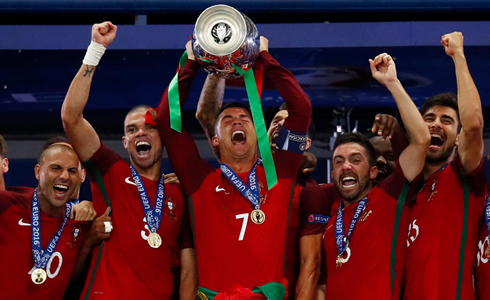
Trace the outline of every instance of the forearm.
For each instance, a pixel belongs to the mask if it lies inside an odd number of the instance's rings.
[[[206,79],[200,96],[196,112],[196,117],[206,134],[209,139],[214,135],[214,128],[216,120],[216,117],[222,105],[224,95],[225,83],[225,78],[221,77],[217,75],[209,74]]]
[[[411,144],[415,144],[428,145],[430,141],[430,135],[426,125],[422,117],[417,108],[410,97],[406,92],[399,80],[396,80],[386,84],[386,86],[391,93],[396,103],[402,120],[405,126]]]
[[[296,299],[307,300],[314,299],[320,274],[321,254],[322,249],[321,245],[322,241],[322,234],[318,234],[314,235],[308,235],[300,238],[300,256],[301,264],[300,271],[296,288]]]
[[[458,107],[462,126],[467,133],[471,130],[473,131],[482,132],[483,128],[483,120],[480,96],[469,71],[466,59],[463,53],[456,53],[453,57],[457,82]]]
[[[319,275],[320,277],[320,270],[319,266],[316,266],[316,263],[309,262],[301,266],[300,272],[296,288],[296,299],[301,300],[307,300],[314,299],[317,290]]]
[[[275,88],[287,104],[289,116],[286,121],[285,127],[290,130],[300,132],[307,132],[311,120],[312,108],[311,103],[308,97],[301,87],[292,73],[281,65],[266,51],[261,51],[258,61],[264,68],[264,75],[268,77],[272,82]]]
[[[88,261],[89,256],[90,257],[93,247],[87,243],[83,243],[78,253],[71,275],[70,280],[70,284],[75,283],[79,278],[83,270],[85,265]]]
[[[421,115],[413,102],[402,86],[399,80],[395,80],[386,85],[392,94],[397,104],[401,118],[405,126],[410,142],[400,155],[399,162],[405,177],[408,181],[412,181],[422,170],[425,162],[426,153],[430,143],[430,133]]]
[[[156,116],[156,121],[161,139],[166,149],[173,168],[182,185],[184,193],[189,197],[196,189],[201,182],[197,179],[206,175],[206,170],[201,159],[197,148],[191,136],[184,130],[180,133],[170,128],[170,110],[169,105],[168,92],[165,91],[159,104]],[[191,83],[198,68],[197,63],[188,59],[186,63],[179,73],[179,93],[181,105],[183,105],[187,97]],[[197,168],[201,172],[194,172]]]
[[[62,118],[64,122],[76,121],[80,121],[83,117],[83,111],[87,103],[93,78],[97,66],[90,66],[82,64],[79,70],[73,80],[65,97],[62,107]]]
[[[195,250],[192,248],[181,249],[181,265],[180,288],[179,293],[180,299],[185,300],[194,300],[196,299],[198,283],[197,276],[197,271]]]
[[[83,117],[83,112],[89,97],[91,85],[96,67],[83,64],[82,65],[73,80],[66,95],[62,106],[61,113],[62,120],[65,132],[81,161],[84,161],[90,158],[100,146],[100,142],[97,134],[90,124]]]

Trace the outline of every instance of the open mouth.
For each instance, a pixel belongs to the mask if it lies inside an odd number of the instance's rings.
[[[444,142],[444,140],[441,135],[437,134],[431,134],[431,138],[430,145],[431,148],[438,148],[442,146]]]
[[[234,132],[233,131],[231,138],[232,143],[236,144],[240,143],[244,143],[246,140],[246,136],[244,131],[238,130]]]
[[[66,185],[59,184],[55,184],[53,187],[55,194],[59,196],[62,196],[68,192],[69,187]]]
[[[342,185],[345,188],[350,188],[354,187],[357,183],[357,179],[354,177],[350,176],[346,176],[341,179]]]
[[[138,154],[139,155],[143,155],[148,153],[151,149],[151,145],[149,142],[145,141],[141,141],[136,144],[136,150]]]

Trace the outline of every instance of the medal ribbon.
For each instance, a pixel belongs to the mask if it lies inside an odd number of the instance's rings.
[[[246,199],[250,201],[255,209],[260,209],[260,197],[256,173],[256,165],[262,162],[260,158],[258,158],[256,163],[255,163],[248,176],[248,181],[249,187],[238,177],[234,171],[225,164],[221,164],[220,167],[222,173],[236,188]]]
[[[170,125],[172,129],[180,133],[181,131],[181,112],[179,91],[178,78],[179,74],[179,70],[183,67],[185,63],[188,58],[187,51],[184,51],[179,61],[179,65],[176,72],[167,89],[168,93],[169,108],[170,118]]]
[[[150,233],[156,233],[160,226],[163,209],[163,203],[165,198],[164,179],[164,174],[162,173],[159,180],[158,184],[158,188],[155,203],[155,209],[152,209],[148,194],[140,176],[137,172],[132,165],[130,165],[131,173],[134,181],[139,191],[142,204],[145,214],[147,223],[150,229]]]
[[[268,189],[270,190],[278,183],[277,178],[276,171],[273,159],[264,119],[261,103],[256,84],[253,71],[252,69],[244,70],[238,67],[233,64],[233,66],[238,73],[244,77],[246,89],[250,104],[251,111],[256,130],[259,148],[265,171]]]
[[[41,247],[40,208],[38,200],[37,191],[37,187],[34,192],[32,203],[31,214],[31,230],[32,250],[36,269],[37,268],[44,269],[46,266],[53,252],[54,252],[62,234],[64,228],[70,216],[71,211],[72,207],[72,203],[66,203],[65,216],[62,224],[59,229],[51,239],[46,248],[47,249],[43,251]],[[78,198],[75,203],[78,203]]]
[[[488,233],[489,241],[490,241],[490,195],[487,195],[485,203],[485,219]],[[490,242],[488,243],[490,244]]]
[[[358,202],[355,212],[349,227],[348,232],[346,237],[344,237],[344,227],[343,212],[342,208],[344,207],[342,202],[339,206],[337,217],[336,219],[335,230],[336,242],[338,250],[338,254],[341,255],[345,252],[348,242],[356,224],[361,214],[365,208],[368,199],[367,200],[367,196]]]

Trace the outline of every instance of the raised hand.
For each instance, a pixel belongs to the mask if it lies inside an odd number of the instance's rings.
[[[260,44],[259,51],[267,51],[268,53],[268,46],[269,40],[263,36],[260,36]]]
[[[192,40],[189,40],[186,44],[185,48],[186,48],[188,59],[193,60],[195,60],[195,56],[194,56],[192,44]]]
[[[396,118],[390,115],[386,114],[376,114],[374,122],[372,128],[372,133],[376,133],[378,136],[382,136],[383,139],[387,139],[385,138],[391,139],[393,136],[400,128],[398,121]]]
[[[452,57],[456,54],[462,54],[464,53],[463,48],[463,42],[464,38],[461,32],[451,32],[453,33],[446,34],[441,37],[441,43],[444,47],[445,51],[448,56]]]
[[[115,39],[117,30],[117,26],[112,24],[110,21],[107,21],[102,23],[94,24],[92,28],[92,40],[102,45],[107,48],[113,41]]]
[[[373,59],[369,59],[370,66],[373,78],[374,78],[379,82],[385,86],[390,83],[398,80],[397,76],[396,67],[394,61],[391,56],[386,53],[382,53]]]

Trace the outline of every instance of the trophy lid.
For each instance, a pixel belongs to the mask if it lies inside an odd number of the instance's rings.
[[[242,14],[231,6],[220,4],[209,7],[203,11],[198,18],[195,25],[194,37],[198,42],[204,51],[217,56],[223,56],[228,55],[236,51],[245,41],[247,33],[247,27],[246,22]]]

